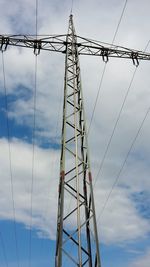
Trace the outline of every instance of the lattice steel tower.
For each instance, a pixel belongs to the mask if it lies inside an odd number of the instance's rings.
[[[87,136],[85,119],[82,90],[80,69],[78,51],[77,39],[73,23],[73,16],[70,14],[68,34],[66,38],[66,52],[65,69],[64,92],[63,120],[62,131],[61,157],[60,162],[60,177],[59,188],[58,207],[57,230],[56,256],[55,263],[55,267],[68,266],[90,266],[88,267],[96,266],[101,267],[100,261],[98,235],[97,230],[95,211],[90,164],[88,150]]]
[[[99,246],[97,230],[95,211],[92,183],[92,178],[89,159],[85,119],[81,81],[79,59],[79,55],[98,56],[102,58],[104,62],[108,62],[109,58],[131,59],[134,65],[138,66],[140,60],[146,60],[150,61],[150,53],[148,53],[132,49],[104,43],[79,36],[76,35],[73,23],[73,16],[70,14],[68,35],[33,36],[21,35],[0,35],[0,51],[5,52],[9,46],[15,46],[29,48],[33,49],[36,56],[40,54],[41,50],[66,54],[65,70],[64,93],[63,121],[62,132],[61,156],[60,165],[60,177],[59,188],[58,207],[57,230],[56,252],[55,259],[55,267],[69,267],[73,266],[100,267],[101,265],[100,261]]]

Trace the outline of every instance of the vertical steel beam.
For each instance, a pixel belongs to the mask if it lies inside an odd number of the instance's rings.
[[[65,69],[64,92],[63,120],[62,131],[61,155],[60,164],[60,176],[59,187],[57,225],[56,255],[55,262],[55,267],[78,266],[101,267],[99,250],[98,233],[97,229],[92,181],[92,177],[90,167],[86,129],[81,80],[77,41],[77,39],[73,23],[73,16],[70,14],[68,34],[66,40],[66,52]]]

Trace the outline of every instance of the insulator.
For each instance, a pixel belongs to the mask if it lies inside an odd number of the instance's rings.
[[[3,35],[1,39],[1,44],[0,49],[2,52],[6,51],[7,47],[9,43],[9,39],[7,36],[6,39]]]
[[[101,51],[101,55],[104,62],[107,63],[109,59],[108,56],[108,50],[106,49],[102,49]]]
[[[41,46],[41,41],[37,40],[39,41],[35,40],[34,43],[34,53],[36,56],[40,54]]]
[[[133,63],[137,68],[139,64],[138,56],[138,53],[136,52],[132,52],[131,56]]]

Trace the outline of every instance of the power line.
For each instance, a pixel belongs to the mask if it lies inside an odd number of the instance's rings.
[[[137,133],[134,138],[129,149],[127,153],[124,161],[113,184],[109,193],[103,206],[100,214],[97,221],[98,221],[101,216],[103,213],[111,195],[114,189],[117,184],[123,169],[125,165],[135,143],[143,126],[146,119],[150,111],[150,105],[138,129]],[[101,163],[100,166],[96,179],[94,185],[95,187],[96,181],[100,172],[106,155],[111,142],[113,136],[119,120],[120,118],[121,113],[119,112],[119,115],[117,119],[114,127],[109,141],[107,146]],[[128,89],[124,100],[123,102],[123,106],[124,104],[126,99],[129,92],[129,87],[130,89],[133,82],[137,69],[137,67],[134,72]],[[150,40],[149,40],[144,50],[144,52],[146,51],[150,43]],[[121,107],[121,112],[123,107]]]
[[[3,238],[1,231],[0,233],[0,237],[2,248],[3,253],[4,257],[4,259],[6,267],[8,267],[7,255],[6,254],[5,244]]]
[[[115,133],[115,131],[116,129],[121,116],[124,106],[130,91],[132,85],[137,71],[137,68],[136,68],[133,73],[131,80],[129,84],[129,87],[128,87],[122,104],[119,112],[114,126],[111,134],[109,139],[102,159],[96,176],[94,183],[94,188],[95,186],[97,181],[100,173],[102,169],[105,159],[111,143],[113,137]],[[144,53],[147,49],[149,45],[150,41],[150,40],[149,40],[144,50]]]
[[[38,64],[37,55],[35,52],[35,68],[34,81],[35,87],[34,85],[33,100],[33,122],[32,139],[32,162],[31,179],[31,191],[30,208],[30,217],[29,242],[29,267],[31,266],[31,260],[32,242],[32,232],[33,208],[33,195],[34,179],[34,175],[35,157],[35,143],[36,125],[36,107],[37,89],[37,70]],[[36,34],[37,37],[38,25],[38,0],[36,0],[35,15]]]
[[[57,136],[58,136],[58,132],[60,120],[61,107],[62,99],[62,91],[61,89],[59,104],[58,103],[58,108],[56,123],[55,132],[54,136],[55,136],[53,140],[55,144],[56,140]],[[57,157],[58,156],[54,154],[56,153],[52,153],[51,170],[51,175],[53,178],[54,170],[54,166],[56,166]],[[45,209],[43,209],[45,217],[47,217],[48,207],[48,202],[46,202],[46,206]],[[42,238],[41,245],[41,249],[43,252],[44,247],[43,240]],[[59,159],[58,160],[59,162]]]
[[[128,151],[121,167],[112,186],[108,195],[107,196],[106,200],[98,217],[97,222],[97,224],[104,211],[112,193],[114,189],[117,184],[121,174],[123,170],[132,149],[138,137],[141,130],[148,115],[150,111],[150,107],[149,107],[142,121],[134,138]],[[98,176],[102,168],[103,164],[105,158],[109,147],[113,136],[119,120],[120,118],[121,113],[119,112],[119,115],[117,119],[114,127],[109,141],[104,154],[96,179],[94,185],[95,186]],[[132,83],[136,73],[137,68],[136,68],[133,74],[130,84],[129,88],[131,88]],[[144,52],[146,51],[149,45],[150,41],[150,40],[149,40],[144,50]],[[128,91],[127,89],[127,94],[125,95],[128,95]],[[120,111],[123,109],[121,107],[121,109]],[[124,100],[123,105],[125,102]]]
[[[141,123],[135,136],[127,153],[124,161],[123,162],[123,163],[120,169],[112,186],[110,191],[104,204],[100,214],[97,221],[98,221],[101,216],[103,213],[110,197],[114,189],[117,184],[121,174],[123,170],[129,156],[131,152],[138,137],[143,126],[146,119],[150,112],[150,105]]]
[[[10,174],[11,192],[12,199],[13,217],[14,229],[15,243],[16,251],[17,263],[18,267],[20,266],[19,261],[18,244],[17,235],[16,218],[15,204],[14,197],[14,189],[13,180],[12,165],[11,152],[10,135],[9,121],[8,116],[8,104],[7,93],[6,80],[5,69],[5,65],[3,51],[2,52],[2,63],[3,81],[4,90],[5,100],[5,104],[6,120],[7,134],[8,146],[9,164]]]
[[[94,106],[92,113],[88,130],[88,135],[89,135],[91,127],[95,113],[96,108],[97,104],[97,103],[99,96],[103,81],[105,72],[106,70],[106,61],[103,69],[102,76],[101,78],[99,87],[97,93]],[[125,2],[122,10],[121,15],[118,22],[116,30],[114,34],[114,35],[111,45],[113,45],[116,38],[116,36],[118,32],[123,16],[124,15],[128,0],[125,0]]]
[[[113,45],[114,43],[114,42],[116,38],[116,36],[118,32],[122,19],[125,11],[128,0],[125,0],[125,1],[121,15],[116,29],[112,42]]]
[[[36,0],[36,13],[35,11],[36,15],[35,13],[35,18],[36,32],[36,37],[38,34],[38,0]]]
[[[55,141],[58,133],[58,127],[60,114],[60,110],[62,99],[62,92],[60,98],[60,99],[58,107],[58,110],[56,124],[55,132],[54,136],[55,136],[53,140]],[[53,154],[51,164],[51,171],[52,169],[51,173],[53,174],[54,168],[57,158],[53,152]],[[36,34],[38,37],[37,31],[37,27],[38,29],[37,25],[38,9],[38,1],[36,0],[37,4],[36,2]],[[46,204],[45,213],[45,218],[47,214],[47,206]],[[41,245],[42,250],[43,248],[43,240],[42,238]],[[72,13],[73,7],[73,0],[72,0],[72,4],[71,11]],[[44,212],[44,209],[43,210]]]
[[[115,131],[117,127],[119,121],[124,107],[126,101],[132,85],[134,80],[135,75],[137,70],[137,68],[136,68],[133,73],[129,86],[127,89],[123,102],[119,111],[119,113],[117,117],[116,121],[111,134],[105,150],[102,160],[100,164],[100,166],[98,170],[98,172],[95,179],[94,184],[94,188],[97,181],[98,178],[103,166],[105,159],[111,143],[113,137],[115,133]]]
[[[99,97],[101,86],[102,88],[102,84],[104,77],[104,76],[106,69],[106,63],[105,63],[102,73],[102,75],[100,81],[99,89],[98,89],[95,101],[94,106],[92,113],[91,119],[90,122],[87,134],[88,136],[89,134],[93,120],[95,112],[96,106],[97,106],[97,102]]]
[[[111,135],[109,140],[102,160],[100,166],[95,180],[94,185],[94,187],[98,178],[98,176],[102,168],[106,155],[110,145],[112,139],[116,128],[120,117],[126,100],[131,86],[136,72],[137,68],[136,68],[133,74],[133,76],[132,78],[126,94],[122,105],[117,119]],[[104,76],[106,69],[106,62],[105,65],[103,69],[102,76],[100,82],[99,88],[97,93],[95,102],[94,107],[91,118],[88,130],[88,136],[91,128],[91,127],[96,108],[99,95],[101,87],[102,87],[102,83],[104,78]],[[119,19],[115,33],[112,42],[112,46],[114,42],[117,34],[123,17],[127,4],[128,0],[126,0],[124,4],[123,9],[121,13],[121,15]]]
[[[33,195],[34,179],[34,175],[35,157],[35,143],[36,125],[36,106],[37,88],[37,56],[36,54],[35,61],[35,86],[33,96],[33,122],[32,139],[32,159],[31,182],[31,189],[30,210],[30,225],[29,242],[29,267],[31,266],[31,251],[32,243],[31,245],[32,239],[32,231],[31,233],[32,228],[33,210]]]

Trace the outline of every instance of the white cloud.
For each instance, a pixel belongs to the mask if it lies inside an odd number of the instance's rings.
[[[43,149],[35,146],[34,176],[33,185],[33,226],[44,235],[48,236],[53,239],[55,239],[56,227],[57,203],[58,182],[59,176],[59,152],[51,149]],[[130,241],[139,238],[143,238],[149,230],[149,223],[139,215],[133,202],[128,197],[128,193],[124,189],[117,188],[112,195],[111,200],[98,225],[99,233],[101,237],[101,241],[108,244],[116,242]],[[27,228],[30,227],[31,190],[32,158],[32,146],[24,142],[15,139],[10,142],[11,150],[11,158],[13,183],[14,197],[16,216],[16,221],[24,224]],[[1,170],[3,174],[0,178],[3,185],[1,189],[0,208],[0,215],[1,219],[13,219],[12,204],[9,161],[8,146],[6,139],[1,139],[0,142],[1,149],[0,156],[0,160]],[[100,184],[95,190],[95,198],[97,214],[98,216],[103,206],[105,197],[109,192],[110,182]],[[69,202],[69,196],[66,195],[67,199],[65,203]],[[68,209],[68,203],[65,208]]]
[[[138,258],[134,261],[133,261],[131,265],[128,266],[131,267],[129,266],[135,267],[149,267],[150,257],[150,249],[148,249],[145,254],[144,256]]]
[[[100,234],[101,237],[104,242],[109,244],[115,241],[118,245],[123,243],[124,241],[127,242],[146,237],[146,236],[149,231],[149,224],[147,220],[141,217],[136,208],[134,203],[130,199],[128,193],[125,189],[117,188],[113,191],[111,198],[107,205],[107,208],[101,213],[106,197],[109,193],[109,185],[103,187],[103,184],[101,184],[101,192],[96,192],[97,215],[100,214],[98,217],[99,220]]]
[[[53,226],[56,219],[56,209],[52,208],[57,205],[57,195],[58,173],[56,173],[58,152],[53,150],[46,150],[35,147],[35,160],[34,164],[35,168],[33,184],[33,226],[38,229],[42,229],[46,231],[50,230],[49,234],[52,238],[54,234]],[[32,145],[16,140],[11,141],[11,153],[12,173],[13,181],[14,199],[16,211],[16,221],[24,223],[28,228],[30,224],[31,196],[32,162]],[[0,215],[1,219],[13,219],[12,206],[12,196],[11,191],[10,172],[9,163],[8,144],[5,139],[1,139],[0,142],[1,149],[0,158],[2,174],[0,178],[3,185],[3,189],[1,189],[0,210]],[[50,227],[48,227],[49,223],[50,218]]]
[[[60,135],[60,127],[62,104],[64,65],[64,55],[58,55],[41,51],[38,61],[37,87],[36,135],[38,142],[36,148],[36,158],[33,203],[33,225],[43,234],[55,239],[57,204],[57,188],[59,176],[59,161],[58,156],[59,152],[51,149],[43,149],[38,147],[45,139],[51,142],[58,142],[58,135]],[[150,169],[149,164],[150,149],[148,145],[150,132],[149,125],[149,117],[147,119],[137,141],[134,151],[130,157],[119,181],[119,186],[115,189],[105,210],[99,226],[100,239],[107,244],[127,242],[146,236],[149,230],[148,220],[139,213],[131,195],[143,191],[149,192],[150,185],[149,178]],[[95,189],[95,196],[96,208],[98,217],[115,178],[147,109],[150,105],[150,87],[149,62],[142,62],[139,67],[125,105],[114,137],[101,172],[101,181],[97,182]],[[135,68],[131,61],[126,61],[114,59],[109,59],[93,122],[89,137],[89,142],[93,173],[93,177],[95,177],[113,127]],[[9,114],[17,124],[22,124],[31,127],[33,123],[33,100],[35,61],[35,57],[32,50],[13,48],[8,49],[4,55],[5,59],[6,83],[8,94],[13,94],[17,98],[9,104]],[[78,1],[74,2],[74,18],[77,34],[111,43],[124,2],[119,0],[107,1]],[[30,203],[32,146],[23,141],[13,139],[11,144],[12,150],[12,159],[16,212],[16,219],[29,227],[30,215],[29,209]],[[150,4],[148,0],[143,2],[139,1],[128,1],[127,7],[117,35],[115,43],[125,46],[143,50],[149,39],[149,12]],[[35,1],[25,0],[10,1],[2,0],[0,4],[0,33],[35,33]],[[42,34],[67,33],[68,17],[70,11],[71,1],[60,1],[39,1],[38,24],[38,32]],[[101,58],[81,57],[81,66],[82,81],[86,114],[89,123],[104,64]],[[12,219],[12,213],[10,183],[7,146],[5,139],[1,139],[0,163],[2,167],[2,173],[1,178],[4,186],[1,191],[0,208],[0,215],[2,219]],[[2,66],[0,62],[0,92],[3,92],[3,83]],[[57,158],[56,167],[51,167],[54,153]],[[26,99],[17,88],[22,86]],[[53,175],[49,172],[53,168]]]

